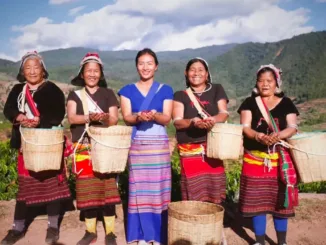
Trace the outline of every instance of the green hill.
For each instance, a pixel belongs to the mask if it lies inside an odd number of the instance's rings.
[[[186,63],[190,58],[200,56],[208,60],[214,81],[223,84],[230,98],[240,99],[249,94],[255,82],[255,74],[260,65],[272,63],[282,68],[283,72],[284,89],[288,95],[295,97],[298,102],[323,97],[326,93],[326,69],[324,69],[326,62],[326,31],[322,31],[296,36],[290,39],[272,43],[258,43],[232,44],[206,47],[197,49],[188,49],[177,51],[158,52],[159,70],[155,79],[170,84],[176,90],[184,88],[184,71]],[[134,61],[137,51],[131,50],[121,51],[99,51],[105,66],[105,74],[112,88],[117,89],[123,85],[138,80]],[[50,74],[50,79],[68,83],[78,70],[79,62],[86,52],[95,50],[83,48],[69,48],[42,52]],[[9,61],[0,60],[0,71],[14,77],[17,72],[19,62],[14,63]]]

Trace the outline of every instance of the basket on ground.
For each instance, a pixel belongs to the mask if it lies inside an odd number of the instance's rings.
[[[231,160],[236,160],[239,158],[242,147],[242,138],[243,126],[239,124],[216,123],[207,135],[207,153],[206,151],[207,156],[212,158],[224,160],[230,159]]]
[[[131,143],[131,139],[132,127],[126,126],[122,126],[118,125],[116,126],[107,127],[91,126],[89,129],[89,134],[91,138],[91,154],[93,169],[95,172],[104,173],[119,173],[124,171],[126,166],[130,147]]]
[[[291,153],[301,180],[303,183],[307,183],[319,181],[326,181],[326,133],[320,132],[313,132],[309,133],[304,133],[296,135],[288,139],[288,143],[289,143],[297,149],[291,149]]]
[[[61,166],[63,156],[64,138],[64,129],[61,127],[57,127],[50,129],[30,128],[26,128],[20,127],[23,156],[24,162],[26,169],[36,172],[44,171],[49,170],[59,170]]]
[[[223,225],[224,207],[215,204],[197,201],[181,201],[179,202],[174,202],[169,204],[168,209],[168,245],[185,245],[189,244],[194,245],[204,245],[206,244],[219,245],[221,241]]]

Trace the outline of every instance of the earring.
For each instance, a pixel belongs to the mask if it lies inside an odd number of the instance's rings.
[[[254,94],[258,94],[259,93],[257,88],[255,86],[252,90],[252,91]]]
[[[283,93],[282,92],[281,88],[277,87],[276,88],[274,93],[277,94]]]

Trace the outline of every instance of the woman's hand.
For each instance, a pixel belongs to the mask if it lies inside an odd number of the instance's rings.
[[[15,120],[20,123],[21,122],[28,119],[26,116],[26,115],[23,114],[19,114],[16,118]]]
[[[264,134],[265,133],[257,133],[255,136],[256,141],[265,145],[270,145],[270,141],[269,136]]]
[[[40,118],[38,117],[33,117],[35,118],[31,119],[26,118],[26,119],[21,121],[21,125],[24,127],[32,128],[36,128],[39,124],[40,122]]]
[[[273,133],[269,135],[269,141],[270,145],[272,145],[280,141],[281,140],[279,134],[280,133],[273,132]]]
[[[100,121],[102,116],[102,113],[90,113],[89,116],[90,121]]]
[[[108,113],[101,113],[99,121],[108,121],[110,117],[110,114]]]
[[[194,126],[194,127],[202,129],[206,129],[206,125],[204,121],[201,119],[197,117],[196,117],[192,119]]]
[[[209,117],[207,118],[203,120],[202,120],[205,125],[205,128],[208,130],[212,129],[215,124],[216,123],[214,118],[213,117]]]

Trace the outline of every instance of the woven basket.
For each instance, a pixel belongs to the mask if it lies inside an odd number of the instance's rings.
[[[95,127],[91,126],[88,132],[91,138],[91,154],[93,169],[95,172],[104,173],[119,173],[124,171],[126,166],[130,147],[131,143],[131,139],[132,127],[127,126],[123,126],[117,125],[118,126],[104,127]]]
[[[229,159],[230,160],[238,160],[241,152],[242,146],[242,136],[243,126],[239,124],[216,123],[207,135],[207,151],[206,153],[208,157],[218,159],[225,160]]]
[[[224,207],[215,204],[196,201],[181,201],[179,202],[174,202],[169,204],[168,209],[168,245],[204,245],[208,244],[215,245],[220,245],[222,234],[223,225]]]
[[[312,133],[304,133],[296,135],[288,139],[288,143],[298,149],[291,149],[291,153],[301,180],[303,183],[307,183],[319,181],[326,181],[326,133],[318,132]]]
[[[31,171],[38,172],[48,170],[59,170],[61,166],[63,156],[64,128],[58,127],[51,129],[27,128],[20,127],[23,156],[24,162],[26,169]]]

